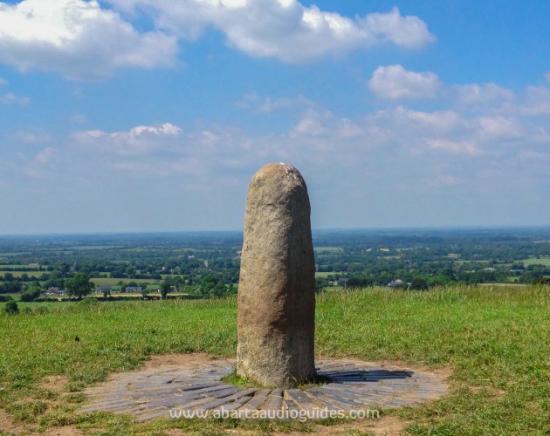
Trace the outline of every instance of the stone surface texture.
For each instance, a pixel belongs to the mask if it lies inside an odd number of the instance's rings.
[[[297,169],[287,164],[267,164],[255,174],[249,187],[245,217],[244,236],[238,294],[238,330],[237,373],[266,387],[288,388],[315,378],[314,349],[315,272],[310,219],[310,204],[306,185],[303,178]]]
[[[302,389],[256,388],[239,387],[225,383],[222,379],[234,371],[234,361],[222,359],[204,362],[190,360],[188,364],[167,365],[114,375],[107,383],[86,389],[87,402],[81,410],[82,413],[109,412],[130,415],[139,421],[144,421],[157,418],[183,418],[200,417],[222,411],[238,413],[237,417],[243,419],[292,417],[293,411],[316,420],[316,411],[325,410],[346,413],[359,410],[383,410],[415,405],[440,398],[448,391],[445,376],[427,371],[398,367],[384,363],[329,359],[318,360],[318,373],[329,381],[325,384],[307,386]]]

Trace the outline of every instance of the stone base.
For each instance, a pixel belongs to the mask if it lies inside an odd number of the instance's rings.
[[[234,362],[230,360],[212,360],[200,361],[196,355],[190,355],[189,363],[185,364],[184,356],[178,363],[145,368],[134,372],[117,374],[104,384],[87,389],[88,404],[82,409],[82,413],[109,412],[132,415],[139,421],[161,418],[190,417],[192,413],[203,414],[207,412],[214,416],[222,410],[242,418],[291,418],[299,416],[315,417],[320,409],[344,413],[361,410],[381,410],[410,406],[439,398],[447,392],[447,385],[443,376],[427,371],[420,371],[369,362],[339,359],[324,359],[317,362],[317,373],[328,380],[326,384],[306,386],[302,389],[242,388],[224,383],[222,379],[234,371]]]

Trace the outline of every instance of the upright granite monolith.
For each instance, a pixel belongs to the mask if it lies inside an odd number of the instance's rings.
[[[264,386],[289,387],[315,378],[314,351],[315,274],[310,218],[310,204],[306,185],[299,171],[292,166],[280,163],[264,165],[254,176],[248,190],[238,297],[238,331],[237,374],[250,379]]]

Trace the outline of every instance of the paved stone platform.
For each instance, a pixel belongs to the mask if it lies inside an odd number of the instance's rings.
[[[139,421],[161,418],[170,418],[170,409],[176,409],[188,412],[195,411],[275,411],[300,411],[313,414],[318,410],[325,409],[341,412],[370,409],[381,410],[413,405],[442,397],[448,390],[443,376],[434,373],[354,360],[328,359],[316,361],[318,374],[327,378],[326,384],[308,386],[303,389],[242,388],[224,383],[222,379],[234,371],[234,362],[230,360],[216,360],[202,361],[191,359],[188,363],[168,364],[115,375],[107,382],[86,390],[88,402],[81,411],[85,413],[101,411],[132,415]]]

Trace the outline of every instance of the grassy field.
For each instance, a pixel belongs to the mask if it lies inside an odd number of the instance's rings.
[[[46,273],[48,271],[40,270],[18,271],[6,270],[0,270],[0,276],[7,274],[5,273],[9,273],[13,275],[13,277],[17,278],[21,277],[26,274],[27,276],[31,277],[35,277],[37,278],[41,276]]]
[[[523,264],[526,266],[533,265],[537,265],[550,266],[550,257],[544,257],[538,258],[533,257],[523,260]]]
[[[101,277],[94,277],[90,280],[98,286],[116,286],[120,281],[126,284],[131,282],[136,283],[139,285],[145,283],[153,285],[153,284],[157,285],[161,282],[159,280],[151,279],[123,279],[119,278]]]
[[[335,276],[342,273],[334,272],[316,272],[315,275],[318,278],[325,278],[331,276]]]
[[[450,394],[441,400],[418,407],[384,412],[406,422],[407,432],[414,434],[474,435],[485,434],[548,434],[550,428],[550,289],[542,287],[458,287],[420,293],[374,289],[351,292],[334,292],[318,297],[316,345],[318,355],[338,357],[351,356],[369,360],[400,361],[450,370]],[[164,434],[174,427],[191,432],[215,434],[224,429],[246,429],[260,432],[312,430],[311,423],[284,423],[221,421],[158,421],[142,424],[133,422],[130,418],[106,414],[78,415],[75,411],[83,400],[82,390],[87,386],[105,379],[110,373],[134,369],[152,354],[204,352],[219,356],[234,356],[236,346],[235,299],[201,301],[161,301],[157,302],[53,304],[39,313],[12,316],[0,315],[0,406],[16,424],[39,430],[71,425],[85,432],[107,434]],[[45,376],[66,375],[69,384],[60,392],[41,382]]]

